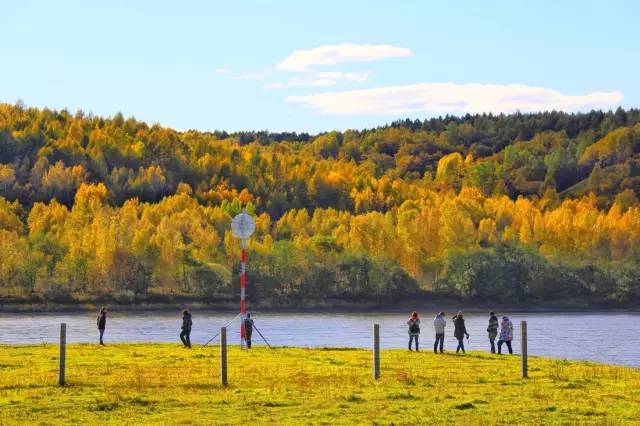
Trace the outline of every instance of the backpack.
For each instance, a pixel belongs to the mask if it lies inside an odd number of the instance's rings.
[[[420,332],[420,328],[417,322],[412,322],[409,328],[410,333],[418,333]]]

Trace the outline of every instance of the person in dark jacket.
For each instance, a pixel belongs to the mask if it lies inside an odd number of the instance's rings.
[[[463,339],[466,334],[467,340],[469,339],[469,335],[466,329],[465,324],[463,317],[463,312],[459,311],[456,316],[453,317],[454,329],[454,335],[458,341],[458,345],[456,351],[457,354],[461,349],[463,353],[467,353],[465,351]]]
[[[182,325],[181,329],[180,338],[183,344],[187,348],[191,348],[190,335],[192,327],[192,315],[188,310],[184,310],[183,312]]]
[[[103,346],[104,346],[103,339],[104,332],[106,327],[106,321],[107,311],[104,305],[101,309],[97,318],[97,327],[99,331],[99,344]]]
[[[412,342],[415,338],[415,347],[416,351],[419,351],[419,345],[418,340],[420,332],[420,319],[418,313],[414,311],[411,316],[407,322],[409,328],[408,332],[410,337],[408,347],[410,351],[411,349]]]
[[[499,322],[497,317],[494,312],[490,312],[489,324],[487,329],[491,350],[491,354],[496,352],[495,344],[495,340],[498,334]]]
[[[245,335],[245,339],[247,344],[247,348],[251,350],[251,339],[254,323],[250,313],[248,313],[244,321]]]

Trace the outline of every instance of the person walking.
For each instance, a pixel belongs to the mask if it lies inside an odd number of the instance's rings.
[[[101,308],[97,317],[97,327],[99,331],[99,344],[103,346],[105,346],[103,340],[103,338],[106,326],[107,309],[103,306]]]
[[[465,322],[463,317],[463,313],[460,311],[453,317],[454,327],[454,336],[458,341],[458,345],[455,353],[459,353],[460,349],[465,355],[465,350],[463,340],[465,335],[469,340],[469,335],[466,329]]]
[[[419,344],[418,340],[420,332],[420,319],[418,314],[415,310],[411,315],[411,316],[407,322],[407,324],[409,327],[408,331],[409,335],[409,345],[408,345],[410,352],[411,350],[412,341],[415,340],[415,347],[416,351],[419,351]]]
[[[498,343],[498,354],[501,354],[501,348],[503,343],[506,344],[510,354],[513,354],[512,345],[511,343],[513,339],[513,325],[511,321],[505,316],[503,316],[502,321],[500,325],[500,337]]]
[[[495,346],[495,340],[497,336],[498,332],[499,322],[497,317],[494,312],[490,312],[489,324],[487,330],[491,349],[491,353],[496,353]]]
[[[443,353],[443,349],[446,323],[445,316],[445,312],[439,312],[434,319],[435,338],[434,349],[434,353],[438,354],[438,345],[441,354]]]
[[[192,315],[187,309],[183,310],[182,324],[181,329],[180,338],[185,348],[191,348],[190,335],[192,327]]]
[[[247,349],[251,349],[251,338],[254,326],[254,321],[251,317],[251,313],[248,313],[244,321],[245,334],[245,338],[247,345]]]

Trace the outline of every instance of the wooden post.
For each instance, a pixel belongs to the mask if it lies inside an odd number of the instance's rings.
[[[66,323],[61,323],[60,328],[60,354],[59,363],[60,361],[59,368],[59,385],[65,385],[65,375],[66,353]]]
[[[521,349],[522,371],[522,378],[528,378],[528,369],[527,338],[527,321],[521,321]]]
[[[374,380],[380,379],[380,347],[379,328],[379,324],[374,324],[373,331],[373,338],[374,342],[373,349],[373,376]]]
[[[227,338],[226,327],[222,327],[220,333],[220,364],[221,382],[224,387],[228,384],[227,375]]]

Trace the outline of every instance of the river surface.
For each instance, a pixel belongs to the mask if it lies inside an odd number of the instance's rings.
[[[526,320],[528,325],[528,350],[530,355],[586,360],[640,367],[640,312],[546,313],[498,312],[499,317],[507,314],[514,324],[514,352],[520,353],[520,321]],[[372,323],[380,324],[381,347],[386,348],[405,348],[407,344],[407,313],[376,312],[347,314],[339,313],[266,313],[254,312],[256,326],[272,346],[340,347],[370,348],[372,344]],[[0,313],[0,344],[27,344],[56,343],[59,335],[59,325],[64,321],[67,325],[67,342],[95,342],[97,338],[96,313],[36,313],[30,314]],[[181,313],[150,311],[146,312],[109,312],[104,342],[178,342],[181,322]],[[236,314],[205,311],[195,311],[193,317],[192,343],[201,345],[215,335]],[[464,344],[472,350],[488,351],[489,347],[486,330],[489,315],[482,313],[467,313],[465,317],[470,340]],[[433,312],[423,314],[420,341],[422,350],[432,350],[433,334]],[[456,346],[451,315],[447,314],[445,350],[454,351]],[[239,344],[239,320],[230,324],[229,339],[230,344]],[[264,344],[258,333],[254,333],[253,344]]]

